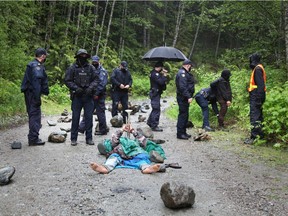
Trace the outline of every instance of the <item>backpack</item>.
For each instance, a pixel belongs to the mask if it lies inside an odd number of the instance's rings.
[[[211,94],[213,95],[217,95],[217,89],[220,79],[221,78],[217,79],[214,81],[210,83],[211,90]]]

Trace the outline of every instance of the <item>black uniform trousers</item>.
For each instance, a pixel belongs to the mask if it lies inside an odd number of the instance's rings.
[[[113,99],[112,106],[112,117],[116,116],[118,113],[118,106],[119,102],[121,103],[122,107],[122,112],[123,122],[126,123],[127,121],[128,116],[127,112],[124,111],[128,109],[128,92],[126,91],[114,91],[112,94],[112,101]]]
[[[179,111],[177,123],[177,136],[186,135],[186,129],[188,121],[189,115],[189,105],[187,98],[182,97],[184,96],[177,95],[177,102],[179,107]]]
[[[264,104],[265,100],[265,92],[264,94],[260,96],[251,92],[250,95],[250,123],[252,127],[251,130],[251,138],[254,139],[258,136],[262,139],[263,137],[264,139],[264,134],[262,130],[262,123],[264,119],[263,118],[262,105]]]
[[[42,126],[41,123],[41,105],[39,101],[36,101],[34,96],[33,92],[28,89],[29,90],[26,90],[24,94],[25,96],[26,112],[27,110],[29,121],[29,126],[28,141],[31,142],[36,142],[39,138],[39,132]]]
[[[160,105],[161,107],[160,102],[161,94],[158,94],[157,92],[157,94],[150,97],[151,101],[151,104],[152,110],[147,121],[147,123],[151,128],[155,128],[159,125],[160,113],[161,112]]]

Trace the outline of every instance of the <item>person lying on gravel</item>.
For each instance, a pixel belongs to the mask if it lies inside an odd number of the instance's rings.
[[[104,140],[103,143],[98,143],[98,148],[99,152],[107,157],[107,159],[104,164],[101,165],[94,162],[90,163],[90,167],[95,171],[103,174],[107,174],[117,167],[118,168],[129,168],[140,169],[143,174],[149,174],[157,172],[160,170],[161,163],[163,163],[166,158],[165,153],[161,146],[153,142],[138,132],[133,128],[129,125],[124,125],[121,129],[112,134],[112,138]],[[135,139],[131,139],[127,137],[122,136],[124,132],[128,132],[132,133]],[[158,163],[156,164],[152,164],[152,161]]]

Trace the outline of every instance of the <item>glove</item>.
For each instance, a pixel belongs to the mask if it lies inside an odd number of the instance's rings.
[[[93,100],[98,100],[99,98],[99,96],[95,95],[93,96]]]
[[[77,96],[81,96],[84,92],[84,90],[83,89],[79,87],[79,88],[76,89],[75,93]]]
[[[86,94],[88,95],[92,95],[93,91],[93,89],[89,88],[86,89]]]

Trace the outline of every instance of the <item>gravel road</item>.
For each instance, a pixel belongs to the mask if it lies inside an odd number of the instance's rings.
[[[183,169],[176,169],[168,168],[165,173],[157,173],[149,175],[142,174],[139,170],[123,169],[117,169],[106,175],[96,173],[88,167],[91,161],[102,163],[106,159],[97,152],[97,145],[92,146],[86,145],[84,135],[80,134],[78,146],[71,146],[69,133],[65,143],[47,143],[43,146],[29,147],[27,143],[28,124],[0,132],[0,166],[12,165],[17,169],[10,184],[0,187],[0,216],[37,216],[43,215],[47,216],[94,215],[105,215],[162,216],[176,215],[183,216],[187,215],[204,216],[241,216],[245,215],[262,216],[286,216],[288,211],[288,175],[287,168],[279,168],[271,167],[258,160],[253,160],[253,155],[244,156],[246,147],[242,147],[240,135],[232,129],[229,133],[220,131],[213,133],[211,141],[176,140],[176,122],[169,119],[165,116],[165,109],[173,103],[171,102],[162,103],[162,113],[160,121],[164,132],[154,132],[154,138],[166,140],[163,145],[167,158],[166,163],[178,162]],[[163,184],[170,181],[182,182],[192,187],[196,194],[196,200],[192,208],[172,210],[165,207],[160,196],[160,189]],[[70,123],[58,123],[53,127],[47,125],[47,120],[56,121],[60,118],[60,111],[58,116],[43,116],[42,121],[43,126],[40,132],[40,138],[47,141],[50,132],[59,131],[61,127],[70,128]],[[148,117],[150,110],[146,113],[137,113],[130,118],[134,127],[145,126],[145,122],[138,122],[138,114]],[[110,133],[105,136],[93,136],[96,144],[104,139],[110,137],[115,128],[110,127]],[[11,149],[10,144],[13,140],[22,142],[22,149]],[[192,136],[196,136],[197,128],[193,128],[188,130]],[[239,149],[240,153],[234,153],[227,146]],[[107,110],[107,118],[109,123],[111,115]]]

